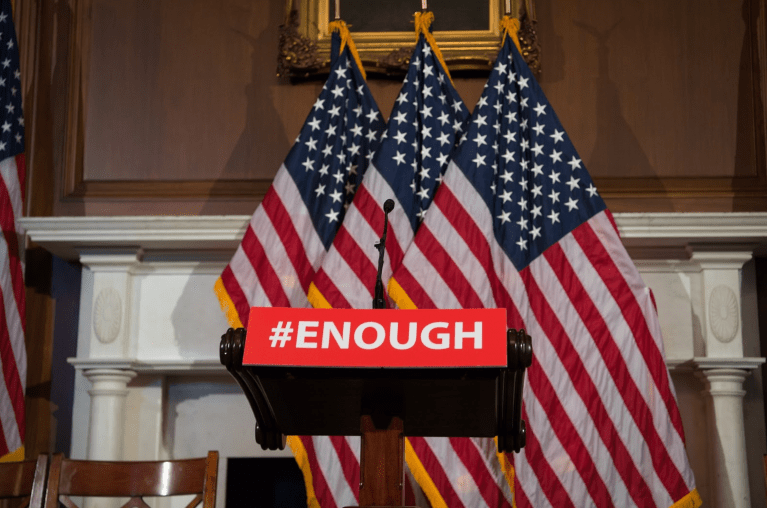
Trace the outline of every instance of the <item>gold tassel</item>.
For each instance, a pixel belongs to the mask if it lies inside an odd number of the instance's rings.
[[[434,14],[429,11],[425,12],[417,12],[414,14],[415,22],[415,37],[417,42],[420,34],[423,34],[433,51],[438,60],[441,64],[452,84],[452,79],[441,52],[429,29],[434,19]]]
[[[328,24],[330,32],[338,31],[341,37],[341,42],[339,54],[343,51],[347,44],[348,44],[351,53],[362,75],[363,79],[366,79],[366,74],[357,51],[356,46],[352,38],[347,24],[341,20],[336,20]]]
[[[521,55],[522,52],[520,43],[518,37],[518,31],[520,27],[520,23],[518,19],[506,15],[501,19],[502,40],[505,40],[506,36],[511,37]]]

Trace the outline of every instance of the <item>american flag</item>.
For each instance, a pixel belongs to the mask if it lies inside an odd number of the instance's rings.
[[[4,312],[0,313],[0,362],[3,374],[0,383],[0,456],[10,460],[20,460],[24,458],[25,411],[24,402],[27,362],[24,336],[25,322],[25,299],[22,262],[18,248],[23,231],[16,221],[22,215],[25,184],[24,130],[18,50],[10,0],[3,0],[0,6],[0,99],[2,122],[0,130],[0,173],[2,180],[0,187],[0,221],[3,233],[0,243],[0,299]]]
[[[309,293],[309,299],[313,306],[329,308],[371,308],[378,266],[378,250],[374,247],[382,234],[384,222],[383,202],[391,198],[396,202],[389,218],[390,224],[387,241],[387,251],[382,272],[384,281],[388,280],[394,267],[399,264],[430,204],[448,163],[459,135],[465,129],[469,113],[452,84],[437,47],[428,31],[428,25],[433,17],[431,13],[416,13],[416,24],[421,30],[404,82],[389,118],[385,136],[355,196],[346,218],[313,281]]]
[[[509,327],[526,329],[533,339],[534,362],[528,372],[523,399],[523,417],[527,422],[527,446],[513,457],[515,498],[517,507],[650,506],[700,506],[700,501],[685,451],[682,424],[664,357],[660,328],[651,296],[622,245],[614,222],[575,149],[511,38],[507,36],[456,156],[451,163],[428,214],[389,285],[390,294],[400,307],[437,308],[506,307]]]
[[[263,200],[254,213],[242,241],[232,259],[216,283],[215,290],[231,325],[247,326],[248,313],[251,306],[307,307],[307,289],[333,240],[372,155],[378,146],[384,126],[382,117],[350,48],[346,43],[341,53],[333,51],[336,56],[327,80],[296,140]],[[340,48],[342,40],[338,32],[333,32],[334,48]],[[340,28],[349,42],[348,30],[344,25]]]
[[[343,21],[335,21],[331,53],[334,57],[329,76],[300,133],[262,202],[254,214],[238,249],[216,284],[215,290],[232,327],[246,326],[250,306],[307,307],[308,286],[333,240],[372,156],[379,144],[385,124],[362,74],[348,29]],[[358,481],[344,475],[341,468],[358,469],[360,437],[290,436],[288,442],[304,475],[308,506],[315,508],[347,505],[356,503]]]

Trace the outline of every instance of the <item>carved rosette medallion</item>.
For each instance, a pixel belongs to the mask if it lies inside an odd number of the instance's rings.
[[[712,290],[709,300],[709,320],[711,329],[716,339],[723,343],[730,343],[735,337],[739,327],[739,309],[737,297],[730,287],[719,285]]]
[[[93,316],[93,323],[95,334],[99,341],[105,344],[112,343],[117,337],[119,333],[121,325],[122,305],[121,299],[119,294],[114,288],[104,288],[99,293],[94,303]]]

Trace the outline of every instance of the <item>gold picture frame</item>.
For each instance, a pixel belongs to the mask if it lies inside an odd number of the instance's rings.
[[[489,71],[500,47],[501,39],[500,21],[508,4],[511,13],[518,11],[521,23],[519,34],[524,56],[535,73],[540,68],[539,51],[535,29],[535,18],[533,0],[513,0],[509,2],[498,0],[487,0],[487,17],[481,29],[437,30],[433,33],[451,73],[468,71],[475,74]],[[280,37],[277,75],[296,79],[302,79],[327,74],[330,60],[330,33],[328,28],[332,6],[330,0],[287,0],[285,22],[280,28]],[[414,31],[356,31],[352,24],[352,34],[364,68],[369,75],[400,77],[405,72],[415,43]],[[435,18],[450,9],[449,2],[442,2],[440,11],[435,12]]]

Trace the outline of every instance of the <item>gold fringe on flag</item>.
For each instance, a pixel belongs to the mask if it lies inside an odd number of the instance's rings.
[[[702,500],[697,490],[698,489],[694,489],[681,499],[672,505],[670,508],[699,508],[702,504]]]
[[[305,484],[308,508],[321,508],[313,487],[313,478],[307,452],[301,440],[298,436],[288,436],[286,441],[292,452],[299,467],[302,472]]]
[[[366,79],[366,74],[357,51],[356,46],[352,38],[347,24],[341,20],[336,20],[328,24],[330,32],[338,31],[341,37],[341,43],[339,53],[340,54],[348,44],[351,53],[362,75],[363,79]]]
[[[227,291],[224,285],[223,280],[219,277],[214,285],[214,291],[219,301],[220,306],[226,317],[229,324],[232,328],[243,328],[243,325],[239,318],[236,308]]]
[[[429,11],[424,12],[417,12],[414,14],[415,24],[415,38],[417,43],[420,34],[423,34],[426,39],[451,82],[452,84],[452,78],[445,62],[442,54],[434,38],[429,29],[434,19],[434,14]]]

